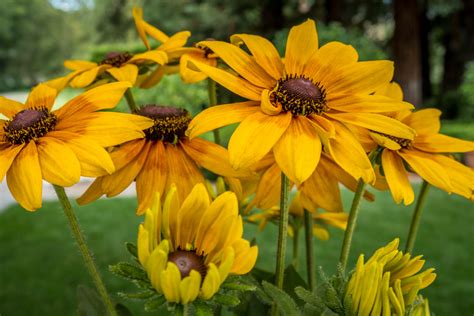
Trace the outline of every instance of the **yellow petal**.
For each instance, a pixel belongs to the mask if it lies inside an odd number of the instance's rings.
[[[212,263],[209,266],[208,270],[203,282],[201,289],[200,298],[201,296],[204,300],[208,300],[211,299],[218,290],[221,283],[219,272],[216,266]]]
[[[370,132],[369,130],[369,134],[372,139],[380,146],[387,148],[391,150],[396,150],[394,151],[401,149],[401,148],[400,144],[399,144],[393,140],[385,136],[378,133]]]
[[[81,167],[75,153],[70,149],[66,143],[51,137],[43,137],[38,140],[37,146],[40,164],[42,172],[43,178],[50,183],[65,187],[71,186],[79,182],[81,173]]]
[[[140,224],[137,242],[137,246],[138,258],[142,266],[146,266],[146,263],[150,255],[149,243],[150,235],[149,237],[149,232],[144,228],[143,224]]]
[[[256,112],[245,119],[237,128],[233,134],[229,142],[229,146],[230,162],[235,169],[242,169],[247,168],[261,159],[269,152],[287,129],[291,122],[292,116],[289,112],[275,116],[269,116],[261,112]]]
[[[198,69],[209,76],[209,77],[229,90],[244,98],[251,100],[260,100],[260,96],[263,89],[240,77],[235,76],[228,72],[215,67],[210,66],[196,60],[190,59],[188,64],[194,65]]]
[[[333,41],[326,44],[319,48],[318,50],[311,60],[317,60],[321,64],[327,64],[332,66],[336,65],[338,67],[345,66],[357,62],[358,58],[358,54],[356,50],[350,45],[345,44],[340,42]]]
[[[88,61],[78,60],[67,60],[65,61],[64,62],[64,67],[65,67],[71,70],[83,70],[90,69],[96,67],[97,67],[97,63],[92,62]]]
[[[8,187],[12,195],[19,204],[28,211],[33,211],[41,207],[42,203],[42,176],[35,142],[31,141],[20,151],[14,160],[10,168],[7,172],[7,181]]]
[[[166,269],[160,273],[160,280],[161,288],[165,297],[168,302],[172,302],[179,303],[180,301],[180,291],[179,286],[181,279],[180,271],[174,263],[168,262]]]
[[[19,102],[12,100],[6,98],[2,96],[0,96],[0,114],[4,114],[7,118],[11,119],[16,114],[21,111],[25,109],[25,105]]]
[[[97,66],[88,70],[82,72],[75,77],[71,80],[70,85],[73,88],[83,88],[88,86],[94,82],[94,81],[105,69],[110,68],[110,65],[97,65]]]
[[[235,45],[239,45],[243,42],[247,47],[251,53],[257,63],[270,75],[275,79],[278,80],[283,76],[283,64],[280,57],[278,52],[272,43],[266,39],[260,36],[245,34],[236,34],[231,36],[231,42]]]
[[[168,59],[167,54],[161,51],[153,50],[154,51],[143,52],[145,53],[136,54],[127,62],[129,63],[133,63],[143,61],[151,61],[156,63],[160,65],[165,65],[168,61]]]
[[[151,74],[146,77],[140,82],[139,83],[139,87],[147,89],[152,87],[159,83],[164,76],[166,75],[173,74],[179,72],[179,66],[170,66],[167,65],[163,66],[158,66]],[[140,76],[139,79],[141,78]]]
[[[316,131],[305,117],[297,116],[292,118],[291,122],[288,128],[275,145],[273,150],[276,161],[283,172],[288,176],[290,180],[298,184],[303,182],[309,178],[316,168],[318,164],[322,148],[321,142]]]
[[[418,149],[429,152],[438,153],[444,153],[467,152],[474,151],[474,141],[468,141],[448,136],[441,134],[434,134],[427,136],[419,136],[415,138],[414,146]]]
[[[44,84],[40,84],[35,87],[31,91],[25,104],[25,108],[41,107],[39,106],[45,107],[50,110],[54,103],[55,99],[57,95],[57,91],[54,89]]]
[[[240,122],[252,114],[260,112],[260,109],[257,102],[251,101],[244,102],[234,103],[211,107],[199,113],[190,123],[188,129],[188,134],[191,139],[206,132],[231,124]]]
[[[248,205],[252,205],[246,208],[246,212],[250,211],[251,207],[255,206],[263,210],[266,210],[278,205],[280,201],[280,190],[279,185],[274,185],[280,183],[281,183],[281,171],[278,165],[275,163],[269,168],[264,172],[258,184],[253,202],[256,205],[250,204]]]
[[[260,107],[262,112],[268,115],[278,115],[282,110],[282,106],[279,102],[275,105],[271,102],[270,97],[271,91],[267,89],[262,90],[261,101]]]
[[[415,130],[419,136],[424,135],[428,135],[435,134],[439,133],[440,127],[440,120],[439,118],[442,112],[437,109],[428,108],[430,109],[425,109],[414,112],[409,116],[402,121]]]
[[[23,144],[19,144],[21,145],[0,145],[0,182],[4,180],[3,179],[7,171],[18,154],[21,151],[25,145]]]
[[[385,96],[377,95],[332,94],[328,96],[328,106],[336,110],[344,112],[364,112],[379,113],[414,109],[413,105],[407,102],[399,101]]]
[[[185,278],[181,281],[179,285],[181,301],[182,304],[187,304],[190,302],[194,301],[197,297],[199,293],[201,281],[201,277],[200,273],[196,272],[195,270],[191,270],[190,275]]]
[[[228,65],[233,69],[241,76],[247,80],[255,86],[269,89],[273,88],[276,83],[276,79],[272,78],[255,60],[254,58],[250,56],[238,47],[229,43],[218,41],[206,41],[198,43],[210,49],[216,54]]]
[[[76,199],[77,203],[80,205],[84,205],[92,202],[100,198],[104,193],[101,186],[102,186],[102,182],[103,178],[99,176],[80,197]]]
[[[318,37],[315,22],[309,18],[307,21],[291,28],[287,39],[285,57],[285,64],[286,74],[291,75],[302,74],[305,66],[308,61],[318,50]]]
[[[189,31],[182,31],[172,35],[172,36],[156,49],[164,51],[175,49],[184,46],[186,43],[191,34]]]
[[[373,94],[386,96],[396,100],[401,101],[403,100],[403,92],[399,84],[395,82],[391,82],[382,86],[375,90],[377,91]]]
[[[396,153],[390,150],[386,149],[382,153],[382,164],[385,176],[393,198],[396,203],[400,203],[403,199],[405,205],[411,204],[414,200],[414,194],[413,189],[409,181],[407,171],[406,173],[405,167],[402,160]]]
[[[194,59],[202,63],[208,64],[210,66],[215,67],[217,64],[215,59],[210,59],[206,58],[203,54],[199,53],[189,53],[183,55],[180,59],[180,75],[183,81],[187,83],[195,83],[203,80],[208,77],[206,74],[199,71],[195,71],[195,70],[188,67],[188,60]]]
[[[120,67],[112,67],[107,69],[106,71],[119,82],[128,82],[132,84],[132,85],[135,84],[138,74],[138,68],[136,65],[132,64],[126,64]]]

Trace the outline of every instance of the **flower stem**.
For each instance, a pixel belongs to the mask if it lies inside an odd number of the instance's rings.
[[[63,187],[55,185],[53,185],[59,201],[63,209],[74,237],[84,260],[84,262],[100,296],[110,316],[116,316],[117,314],[113,304],[109,296],[93,259],[92,253],[87,246],[84,236],[81,231],[78,220],[74,213],[73,209]]]
[[[283,289],[284,277],[285,262],[286,256],[286,250],[288,231],[289,205],[288,201],[289,189],[289,179],[282,171],[281,176],[280,208],[279,228],[278,237],[277,254],[275,278],[275,284],[279,289]],[[275,304],[273,304],[271,315],[277,315],[278,311]]]
[[[307,270],[308,284],[310,291],[314,291],[316,280],[315,281],[314,261],[314,256],[312,240],[313,236],[313,219],[311,213],[305,209],[304,212],[304,220],[305,234],[306,256],[306,262]]]
[[[413,215],[410,227],[405,250],[406,253],[412,253],[416,239],[418,229],[421,218],[422,211],[424,207],[430,186],[428,182],[424,180],[420,191]]]
[[[137,108],[137,106],[130,88],[128,88],[125,93],[125,97],[128,105],[132,113],[136,112]]]
[[[190,315],[189,310],[189,304],[184,304],[183,307],[183,311],[182,316],[188,316]]]
[[[211,107],[217,105],[217,104],[216,83],[210,78],[208,78],[208,87],[209,103],[209,107]],[[219,145],[221,141],[220,137],[220,133],[218,129],[214,129],[213,132],[214,138],[214,142]]]
[[[294,231],[293,242],[293,251],[292,256],[293,254],[292,263],[293,267],[296,269],[298,265],[299,245],[299,227],[295,227]]]

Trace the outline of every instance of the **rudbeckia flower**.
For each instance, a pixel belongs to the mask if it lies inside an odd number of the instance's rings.
[[[317,167],[323,148],[333,160],[356,179],[372,182],[375,177],[371,164],[364,150],[346,125],[356,125],[397,137],[413,139],[414,131],[400,122],[380,113],[413,108],[412,104],[373,94],[377,88],[391,81],[393,74],[393,63],[388,61],[373,61],[359,62],[357,53],[353,47],[335,41],[318,48],[318,38],[314,21],[309,20],[290,29],[284,61],[279,55],[275,47],[267,40],[259,36],[240,34],[230,37],[233,44],[245,44],[250,54],[235,45],[218,41],[204,41],[199,44],[211,50],[238,75],[191,59],[190,64],[206,74],[215,81],[248,101],[212,107],[197,115],[190,126],[190,137],[193,138],[205,132],[234,123],[240,123],[229,141],[229,152],[232,165],[237,169],[245,169],[264,157],[271,150],[281,170],[295,183],[301,183],[308,179]]]
[[[42,179],[59,186],[70,186],[78,182],[81,176],[96,177],[115,172],[114,164],[104,147],[112,146],[144,136],[142,130],[150,127],[153,122],[148,118],[119,113],[97,111],[112,108],[119,102],[126,89],[130,87],[130,83],[112,83],[88,91],[76,97],[57,110],[51,110],[58,92],[42,83],[32,90],[25,104],[0,97],[0,113],[7,117],[7,121],[0,118],[0,181],[6,176],[9,190],[21,206],[31,211],[42,207]]]
[[[235,171],[228,161],[228,153],[224,148],[211,142],[198,138],[190,140],[184,135],[191,120],[189,113],[184,109],[149,104],[142,107],[132,116],[152,118],[154,125],[144,130],[144,137],[126,143],[112,150],[110,154],[116,168],[116,173],[97,178],[85,193],[77,200],[81,204],[85,204],[95,200],[104,194],[108,197],[113,197],[125,190],[135,180],[138,200],[137,214],[143,214],[150,205],[155,191],[166,192],[173,182],[178,185],[179,196],[184,197],[191,191],[195,184],[206,182],[199,168],[202,167],[219,175],[238,177],[247,173]]]
[[[138,255],[139,261],[146,271],[153,287],[159,293],[163,294],[168,302],[187,304],[199,297],[204,300],[210,300],[219,290],[220,286],[230,273],[239,275],[248,273],[255,264],[258,251],[257,246],[250,246],[249,242],[242,238],[243,230],[242,218],[239,216],[237,198],[233,192],[225,192],[211,202],[204,184],[197,184],[181,204],[176,186],[171,186],[162,207],[159,196],[155,198],[152,208],[146,211],[145,222],[139,226],[138,243]]]
[[[366,262],[364,262],[364,255],[360,255],[355,270],[350,278],[345,291],[344,306],[350,306],[350,310],[346,314],[357,315],[392,315],[392,311],[397,315],[406,315],[405,312],[411,308],[417,297],[419,291],[427,287],[435,280],[436,276],[432,268],[420,272],[425,262],[420,256],[413,257],[398,250],[399,239],[396,239],[389,244],[377,250],[371,258]]]

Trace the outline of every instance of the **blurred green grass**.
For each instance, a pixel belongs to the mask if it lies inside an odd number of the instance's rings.
[[[81,284],[92,286],[70,234],[59,204],[50,201],[40,210],[34,213],[25,212],[19,206],[12,206],[0,215],[0,315],[76,315],[76,285]],[[472,224],[474,220],[473,204],[458,196],[450,195],[436,189],[431,189],[424,213],[415,252],[423,255],[427,261],[425,267],[435,267],[439,276],[434,284],[422,292],[429,299],[432,311],[439,315],[469,315],[474,309],[473,254],[474,233]],[[138,225],[142,219],[134,215],[135,199],[118,198],[109,200],[101,200],[84,207],[77,207],[77,214],[110,292],[114,294],[120,291],[136,291],[135,286],[109,273],[106,266],[130,258],[123,245],[127,240],[135,243]],[[401,236],[403,240],[406,235],[413,207],[407,208],[395,205],[387,193],[376,192],[376,203],[364,202],[355,235],[349,266],[353,266],[359,253],[363,252],[369,257],[374,250],[384,245],[396,237]],[[276,247],[276,225],[268,225],[266,231],[258,232],[255,226],[248,224],[245,233],[247,238],[256,238],[260,251],[257,267],[271,271],[274,267],[274,255]],[[334,273],[342,239],[342,231],[331,230],[331,239],[326,242],[315,240],[316,264],[322,266],[327,274]],[[137,315],[147,315],[139,302],[125,301],[126,305]],[[304,249],[300,248],[299,272],[304,276]],[[352,193],[344,191],[343,197],[347,206],[350,202]],[[291,248],[289,244],[288,257],[291,257]]]

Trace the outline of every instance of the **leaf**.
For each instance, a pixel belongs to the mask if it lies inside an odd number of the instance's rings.
[[[142,300],[151,298],[152,296],[156,294],[156,292],[150,290],[146,290],[141,292],[135,293],[129,293],[119,292],[118,295],[123,298],[127,299],[136,300]]]
[[[213,308],[209,305],[204,302],[205,301],[199,300],[195,300],[193,303],[193,305],[195,309],[196,316],[210,316],[214,315]]]
[[[283,315],[290,316],[296,316],[300,314],[297,306],[294,300],[286,293],[272,284],[262,280],[262,284],[265,291],[273,300],[279,310]]]
[[[120,263],[113,265],[109,266],[109,270],[113,273],[121,277],[131,280],[149,281],[146,272],[140,267],[124,262],[120,262]]]
[[[222,288],[226,288],[231,290],[242,291],[255,291],[257,287],[257,285],[253,284],[251,279],[249,277],[245,277],[234,275],[228,277],[224,283],[222,284]]]
[[[119,316],[133,316],[132,312],[124,305],[119,303],[115,305],[115,309],[118,315]]]
[[[324,302],[315,294],[309,291],[302,287],[296,287],[295,290],[296,295],[306,303],[317,308],[325,309],[324,308]]]
[[[162,295],[158,296],[156,296],[150,299],[145,303],[144,307],[145,311],[150,312],[158,310],[165,302],[166,304],[166,298]]]
[[[221,294],[219,293],[215,295],[214,296],[213,300],[217,303],[221,304],[222,305],[229,306],[234,307],[232,306],[237,306],[240,302],[239,298],[235,296],[227,294]]]
[[[128,242],[125,243],[126,248],[128,251],[134,258],[138,258],[138,253],[137,246],[135,244]]]
[[[78,312],[79,316],[99,316],[106,315],[106,311],[101,299],[96,291],[84,285],[79,285],[77,288]]]
[[[303,303],[293,290],[297,287],[301,287],[306,288],[308,287],[305,281],[295,269],[293,265],[289,265],[285,270],[284,275],[284,284],[283,288],[285,292],[291,296],[295,302],[299,305]]]

